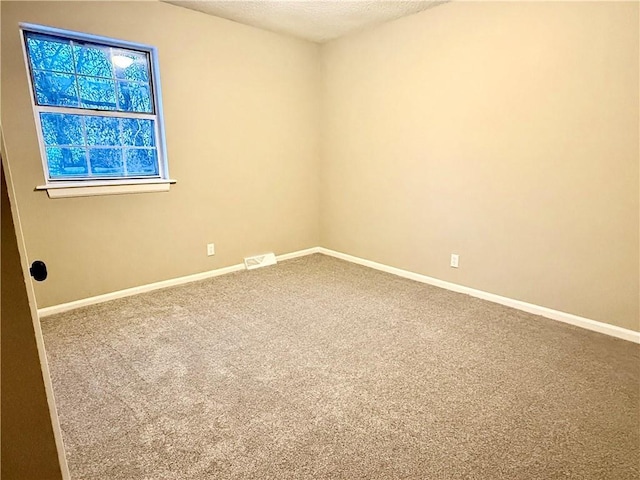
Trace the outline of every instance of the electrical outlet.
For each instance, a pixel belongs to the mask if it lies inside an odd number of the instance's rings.
[[[450,266],[454,268],[458,268],[459,266],[459,255],[457,254],[451,254],[451,257]]]
[[[213,256],[215,253],[215,247],[213,243],[209,243],[208,245],[207,243],[207,255],[209,256]]]

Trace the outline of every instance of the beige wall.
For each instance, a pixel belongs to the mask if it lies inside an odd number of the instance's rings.
[[[2,122],[30,259],[45,259],[50,269],[50,279],[35,286],[39,308],[131,287],[239,263],[244,256],[268,252],[284,253],[319,245],[319,199],[317,179],[319,156],[319,46],[162,3],[88,2],[2,2]],[[50,200],[45,193],[32,190],[44,181],[17,22],[38,23],[158,46],[170,172],[178,182],[169,193],[161,193]],[[216,242],[216,256],[206,257],[207,242]]]
[[[459,3],[454,2],[330,43],[323,48],[323,136],[321,244],[326,247],[489,292],[632,329],[639,330],[639,72],[639,26],[638,3],[549,2]],[[450,253],[460,254],[460,269],[449,268]]]
[[[319,245],[467,286],[632,329],[639,330],[639,160],[638,3],[454,2],[320,46],[159,3],[2,2],[2,117],[30,257],[48,261],[51,279],[36,286],[40,307],[239,263],[243,256],[270,251],[281,253]],[[157,45],[159,51],[171,175],[179,181],[168,193],[51,200],[32,189],[43,180],[17,25],[18,20],[44,24]],[[448,267],[450,253],[460,253],[460,269]],[[205,243],[216,242],[217,256],[205,256]]]

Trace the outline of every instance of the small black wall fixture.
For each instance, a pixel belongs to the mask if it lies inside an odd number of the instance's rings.
[[[29,270],[32,277],[37,281],[44,281],[47,277],[48,274],[46,265],[43,261],[37,260],[32,263],[32,264]]]

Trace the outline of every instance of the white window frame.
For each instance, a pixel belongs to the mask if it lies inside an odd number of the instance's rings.
[[[51,27],[20,22],[20,33],[29,87],[45,180],[45,184],[36,186],[35,190],[46,190],[51,198],[168,191],[171,184],[176,183],[169,176],[162,104],[162,94],[160,80],[157,49],[153,46]],[[26,43],[26,32],[51,35],[81,42],[92,43],[106,47],[127,49],[143,52],[148,55],[153,106],[153,114],[79,108],[37,105],[30,63]],[[40,117],[40,112],[93,116],[104,116],[108,117],[150,119],[154,120],[158,167],[159,172],[157,176],[149,177],[120,177],[102,178],[50,179],[46,150]]]

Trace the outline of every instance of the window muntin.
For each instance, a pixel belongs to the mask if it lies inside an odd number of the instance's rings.
[[[47,180],[52,183],[58,181],[155,179],[168,177],[162,146],[161,119],[154,78],[153,49],[130,45],[120,41],[94,41],[91,36],[54,30],[44,27],[45,32],[23,27],[27,62],[30,73],[36,119]]]
[[[158,163],[156,157],[155,129],[152,120],[147,119],[111,117],[40,112],[40,121],[49,169],[49,174],[52,179],[56,178],[115,176],[119,177],[142,176],[159,176]]]

